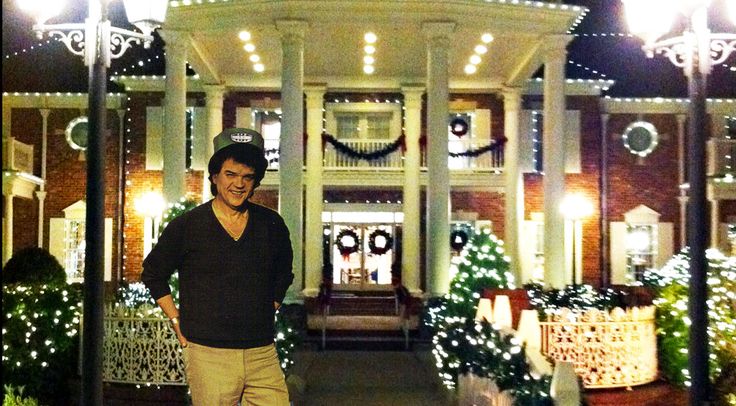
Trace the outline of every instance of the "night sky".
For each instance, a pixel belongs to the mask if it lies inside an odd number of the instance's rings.
[[[616,80],[616,85],[604,94],[615,97],[687,97],[686,80],[681,68],[676,67],[663,57],[647,58],[641,49],[642,42],[637,38],[610,34],[628,33],[620,0],[567,0],[566,3],[586,6],[591,10],[574,33],[578,35],[569,47],[568,59],[576,63],[567,65],[567,78],[602,79]],[[32,20],[17,8],[16,0],[3,0],[2,10],[3,92],[68,92],[86,92],[88,72],[80,57],[72,57],[63,44],[54,41],[39,48],[34,46],[40,42],[31,30]],[[161,40],[157,39],[149,51],[135,45],[120,59],[113,61],[108,74],[164,74]],[[722,98],[736,98],[736,55],[731,55],[724,65],[716,66],[709,78],[707,97]],[[51,22],[82,22],[86,12],[86,0],[67,0],[65,11]],[[722,0],[714,0],[710,26],[713,32],[736,32],[736,28],[717,9],[726,3]],[[122,1],[112,1],[109,9],[113,26],[132,28],[126,21]],[[120,91],[119,87],[110,82],[107,91]],[[145,61],[143,66],[136,65],[139,60]]]

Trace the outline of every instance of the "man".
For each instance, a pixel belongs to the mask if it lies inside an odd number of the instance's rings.
[[[292,266],[293,255],[288,230],[283,220],[276,212],[248,201],[264,176],[268,163],[264,156],[262,135],[252,129],[226,129],[214,139],[214,153],[208,164],[213,199],[174,219],[165,229],[154,248],[143,262],[142,280],[169,319],[183,349],[186,374],[194,405],[234,405],[241,401],[243,405],[281,406],[289,404],[288,393],[274,344],[274,315],[293,279]],[[175,270],[179,272],[180,294],[180,310],[175,305],[168,282]]]

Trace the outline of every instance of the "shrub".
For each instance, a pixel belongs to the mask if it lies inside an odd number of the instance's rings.
[[[46,249],[35,247],[28,247],[17,251],[9,260],[3,268],[2,277],[3,285],[19,283],[34,284],[64,284],[66,281],[66,273],[60,263]]]
[[[9,385],[4,385],[4,393],[3,406],[38,406],[38,402],[35,398],[23,396],[24,387],[22,386],[17,388],[13,386]]]

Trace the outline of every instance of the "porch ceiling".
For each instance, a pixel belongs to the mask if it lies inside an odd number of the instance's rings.
[[[306,22],[304,58],[305,83],[324,83],[332,89],[397,89],[401,84],[424,83],[426,74],[426,44],[421,25],[426,22],[452,22],[456,24],[450,44],[450,84],[453,89],[486,89],[509,85],[521,85],[541,64],[541,49],[546,35],[563,34],[585,14],[585,8],[527,1],[482,0],[381,0],[375,1],[353,0],[238,0],[206,2],[170,7],[165,29],[189,33],[190,44],[188,62],[206,83],[219,83],[238,88],[278,89],[281,82],[281,41],[276,26],[277,20],[297,20]],[[475,74],[465,75],[464,68],[484,33],[491,33],[494,37]],[[376,34],[375,73],[371,75],[363,74],[364,34],[369,31]],[[265,69],[262,73],[255,72],[238,34],[242,30],[248,30]]]

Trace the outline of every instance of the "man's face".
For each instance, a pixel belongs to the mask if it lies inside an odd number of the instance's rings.
[[[231,208],[235,210],[242,206],[252,193],[255,188],[256,180],[254,169],[246,165],[236,162],[232,159],[228,159],[223,164],[219,173],[215,174],[212,180],[217,189],[217,194],[216,198]]]

